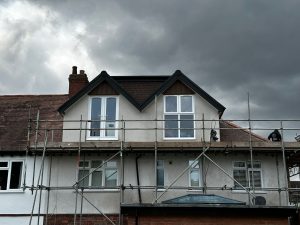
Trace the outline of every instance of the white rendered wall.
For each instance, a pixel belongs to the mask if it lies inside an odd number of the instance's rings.
[[[223,190],[207,190],[206,194],[214,194],[249,203],[248,194],[244,191],[230,190],[234,183],[230,178],[214,165],[205,160],[203,165],[204,171],[202,171],[207,173],[206,180],[208,187],[221,187],[226,185],[227,188]],[[51,186],[70,187],[76,182],[77,176],[77,156],[57,156],[53,157],[51,182]],[[118,190],[106,189],[97,190],[84,190],[84,196],[96,206],[100,210],[104,213],[119,213],[120,193]],[[198,154],[194,153],[159,153],[158,158],[164,160],[165,176],[165,185],[168,186],[188,165],[188,161],[196,158]],[[76,191],[70,190],[55,190],[51,191],[49,207],[49,214],[75,213],[75,207]],[[278,180],[276,164],[276,156],[261,154],[255,156],[254,160],[261,160],[263,181],[263,187],[274,188],[278,188]],[[154,173],[154,154],[144,153],[138,158],[140,186],[155,186]],[[249,161],[249,155],[238,154],[208,153],[211,158],[228,173],[233,177],[233,170],[232,166],[234,161],[240,160]],[[176,197],[192,193],[203,193],[202,191],[189,189],[189,173],[187,172],[175,183],[174,187],[186,187],[183,189],[170,189],[158,202]],[[124,186],[136,186],[137,182],[135,162],[135,159],[138,154],[130,153],[124,157]],[[279,193],[276,191],[257,191],[255,194],[266,198],[267,205],[274,206],[280,206]],[[124,192],[124,203],[139,203],[138,190],[127,188]],[[141,189],[142,203],[152,203],[155,198],[155,194],[154,189]],[[86,160],[95,160],[99,159],[104,160],[110,157],[110,154],[86,154]],[[99,213],[90,204],[83,200],[83,213]],[[282,188],[285,183],[282,163],[279,157],[279,182]],[[77,195],[77,213],[80,214],[81,199],[80,195]],[[285,193],[281,192],[281,205],[287,205]],[[117,157],[119,181],[120,183],[120,164],[119,157]],[[162,193],[159,189],[158,196]]]
[[[125,141],[133,141],[148,142],[155,141],[155,114],[155,100],[145,109],[141,112],[126,99],[121,95],[119,95],[119,120],[153,120],[151,121],[136,121],[126,122],[125,127],[127,130],[125,134]],[[74,130],[64,130],[63,135],[63,142],[79,142],[79,135],[80,121],[81,115],[83,120],[89,120],[89,96],[85,95],[80,100],[75,103],[65,112],[64,119],[64,129],[76,129]],[[217,120],[219,117],[217,110],[197,94],[194,95],[195,115],[195,120],[202,120],[203,116],[207,121],[212,119]],[[219,123],[217,122],[205,122],[205,128],[210,128],[205,131],[205,135],[203,137],[202,126],[203,128],[202,121],[196,121],[195,124],[196,132],[195,139],[189,140],[190,141],[200,141],[204,139],[209,142],[210,136],[210,129],[215,128],[218,133]],[[163,120],[164,116],[164,101],[163,94],[157,98],[157,120]],[[159,141],[163,141],[163,121],[158,121],[157,125],[159,129],[157,135]],[[81,137],[81,141],[85,141],[87,136],[85,131],[83,131]],[[86,128],[86,123],[82,123],[82,128]],[[121,138],[121,132],[119,132],[119,141]],[[122,127],[121,123],[119,123],[118,128]],[[128,130],[131,129],[135,129],[137,128],[140,130]],[[71,122],[66,121],[78,120]],[[187,141],[183,139],[180,141]]]
[[[34,196],[29,189],[24,190],[26,191],[20,190],[13,190],[5,191],[7,190],[0,191],[1,202],[6,204],[0,204],[0,214],[30,214],[32,209]],[[27,164],[26,175],[26,186],[32,186],[32,181],[33,172],[34,158],[29,156],[26,163],[25,157],[21,156],[7,156],[5,157],[1,157],[1,160],[24,160],[24,164]],[[41,157],[37,157],[36,162],[35,183],[34,185],[36,186],[38,178],[38,173],[40,169],[41,165]],[[48,171],[47,168],[49,168],[47,158],[45,161],[44,182],[43,184],[46,184],[48,175]],[[43,212],[45,207],[44,202],[45,194],[43,194],[42,197],[41,212]],[[39,202],[37,197],[36,205],[34,213],[38,213],[38,206]],[[23,186],[23,182],[24,174],[23,173],[22,182]],[[23,172],[25,168],[25,165],[23,165]]]

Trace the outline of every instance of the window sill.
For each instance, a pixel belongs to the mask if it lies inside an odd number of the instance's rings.
[[[118,141],[118,138],[117,137],[113,138],[107,138],[93,137],[88,137],[87,136],[86,141]]]
[[[244,190],[232,190],[232,193],[235,194],[248,194],[248,192]],[[250,191],[251,194],[255,193],[256,194],[267,194],[267,192],[266,191],[258,190],[256,191]]]
[[[115,193],[120,192],[120,189],[118,188],[114,189],[110,189],[109,188],[105,189],[87,189],[82,192],[87,193]],[[81,189],[78,189],[78,192],[81,192]],[[76,191],[73,192],[76,193]]]
[[[169,141],[176,140],[178,141],[183,140],[181,141],[188,140],[196,140],[196,137],[186,138],[168,138],[164,137],[163,140]]]
[[[190,188],[186,191],[189,192],[201,192],[202,194],[203,190],[201,189],[196,189]]]
[[[21,189],[16,189],[14,190],[0,190],[0,194],[3,193],[4,194],[9,193],[7,194],[12,193],[23,193],[25,192]]]

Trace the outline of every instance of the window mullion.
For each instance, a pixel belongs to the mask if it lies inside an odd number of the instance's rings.
[[[9,161],[8,166],[8,173],[7,182],[7,186],[6,190],[9,190],[10,188],[11,175],[12,161]]]
[[[105,136],[105,121],[104,121],[106,118],[106,98],[104,97],[102,97],[101,104],[102,105],[101,109],[100,130],[101,128],[100,133],[100,138],[106,137]]]

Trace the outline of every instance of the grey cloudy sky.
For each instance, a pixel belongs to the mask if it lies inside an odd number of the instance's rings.
[[[292,119],[299,118],[300,106],[299,102],[300,90],[300,1],[296,0],[235,0],[192,0],[188,1],[176,0],[125,0],[115,1],[89,0],[85,1],[79,0],[12,0],[8,1],[2,0],[0,6],[0,94],[32,94],[67,93],[67,79],[73,65],[85,70],[91,80],[104,69],[111,75],[170,75],[178,68],[226,107],[225,118],[247,119],[247,91],[251,94],[251,116],[256,119]]]

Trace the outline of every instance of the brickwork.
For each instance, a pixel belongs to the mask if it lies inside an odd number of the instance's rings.
[[[76,220],[76,224],[87,225],[111,225],[111,222],[107,220],[104,216],[101,215],[85,214],[80,219],[80,215],[77,215]],[[61,215],[49,215],[47,221],[47,225],[74,225],[74,215],[72,214],[63,214]],[[119,215],[110,215],[108,216],[115,224],[119,224]],[[127,220],[125,217],[123,225],[127,225]],[[46,216],[44,219],[44,224],[46,224]],[[81,224],[80,222],[81,219]]]
[[[209,216],[205,217],[203,216],[199,217],[195,216],[182,216],[178,217],[174,216],[170,217],[164,216],[155,216],[157,217],[149,216],[142,216],[144,217],[139,217],[138,221],[138,225],[288,225],[288,218],[271,218],[249,217],[229,217]],[[128,221],[128,225],[136,225],[135,220],[129,217]]]
[[[137,218],[134,216],[123,216],[123,225],[288,225],[288,218],[284,217],[258,217],[226,216],[220,216],[217,215],[213,216],[140,216]],[[104,216],[100,215],[95,215],[91,214],[89,215],[82,215],[81,220],[81,225],[109,225],[111,224]],[[66,215],[54,215],[48,216],[48,225],[74,225],[74,215],[70,214]],[[119,215],[109,215],[109,217],[115,224],[119,224]],[[80,215],[78,215],[76,220],[76,224],[80,224]],[[43,222],[46,224],[46,221]]]

